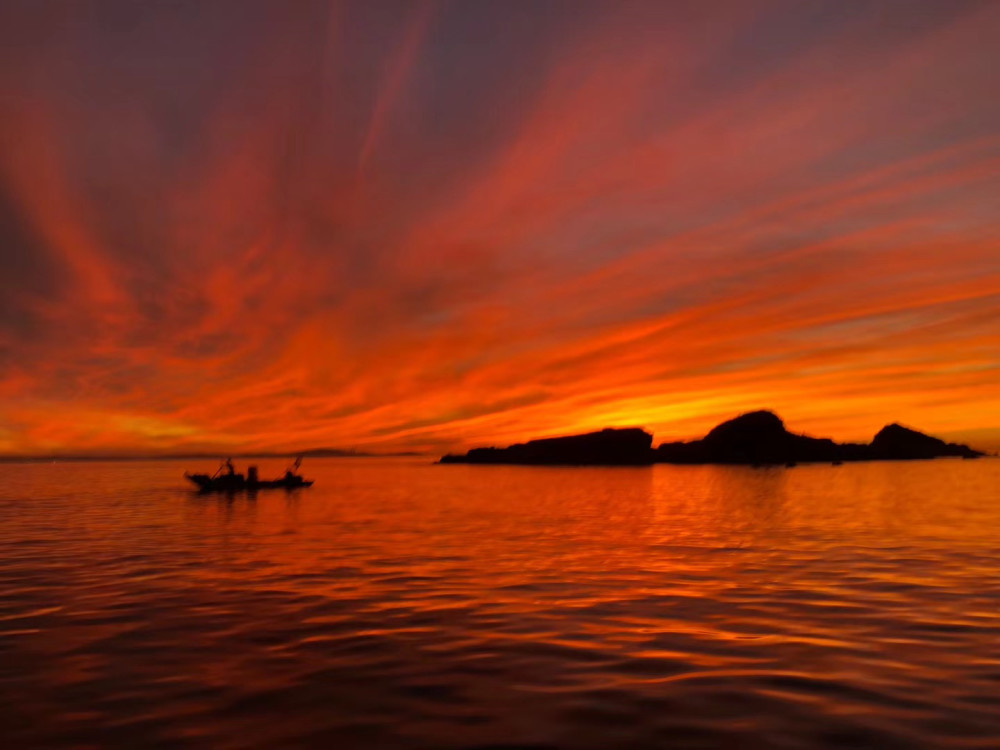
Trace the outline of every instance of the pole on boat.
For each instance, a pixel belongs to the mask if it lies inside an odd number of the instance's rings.
[[[225,460],[221,462],[218,468],[211,478],[215,479],[224,468],[230,468],[230,473],[234,473],[231,456]]]

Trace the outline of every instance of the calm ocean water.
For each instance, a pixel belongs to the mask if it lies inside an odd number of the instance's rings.
[[[1000,747],[1000,460],[883,463],[767,469],[662,466],[634,469],[581,469],[430,465],[421,460],[333,459],[304,464],[317,485],[310,490],[262,492],[256,499],[196,496],[184,486],[183,469],[214,469],[210,462],[7,464],[0,492],[0,745],[11,748],[50,747],[616,747]],[[281,462],[261,461],[262,474],[279,473]]]

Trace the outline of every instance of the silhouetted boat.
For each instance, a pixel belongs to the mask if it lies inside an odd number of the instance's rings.
[[[278,479],[266,480],[258,479],[257,466],[249,466],[247,476],[233,471],[231,461],[227,460],[222,468],[227,467],[231,470],[227,473],[220,473],[221,469],[214,475],[184,473],[185,478],[194,484],[203,492],[221,492],[252,491],[275,488],[292,489],[313,486],[313,480],[306,480],[291,469],[287,470],[284,476]],[[301,462],[301,457],[293,463],[293,468],[297,470]]]

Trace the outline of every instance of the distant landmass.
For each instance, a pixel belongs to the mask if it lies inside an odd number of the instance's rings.
[[[780,418],[771,411],[753,411],[719,424],[702,439],[685,442],[669,442],[652,449],[653,435],[639,428],[610,429],[579,435],[534,440],[504,448],[475,448],[462,455],[447,454],[440,459],[440,463],[555,465],[649,465],[655,463],[688,464],[732,464],[763,465],[880,460],[912,460],[945,457],[978,458],[984,454],[965,445],[950,443],[897,424],[891,424],[881,429],[870,443],[838,443],[828,438],[818,438],[789,432]]]
[[[288,454],[272,454],[276,456],[332,457],[402,457],[419,456],[424,454],[418,451],[373,452],[360,451],[349,449],[327,448],[316,448]]]
[[[441,463],[524,464],[624,465],[642,465],[653,463],[651,446],[653,437],[650,433],[638,428],[608,429],[588,434],[535,440],[505,448],[476,448],[461,456],[447,455],[441,459]]]
[[[0,455],[0,463],[45,462],[59,461],[57,462],[150,461],[218,459],[226,456],[236,459],[269,459],[302,457],[307,458],[380,458],[425,456],[425,453],[414,451],[380,452],[367,452],[350,449],[328,448],[317,448],[297,451],[229,452],[222,450],[215,452],[204,451],[151,454],[53,454],[31,455]]]

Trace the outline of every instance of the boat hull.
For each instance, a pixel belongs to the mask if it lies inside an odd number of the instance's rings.
[[[284,489],[288,490],[313,486],[313,480],[305,480],[298,477],[291,479],[249,481],[241,474],[214,477],[204,474],[193,474],[185,473],[185,477],[197,487],[202,492],[226,492],[255,491],[262,489]]]

